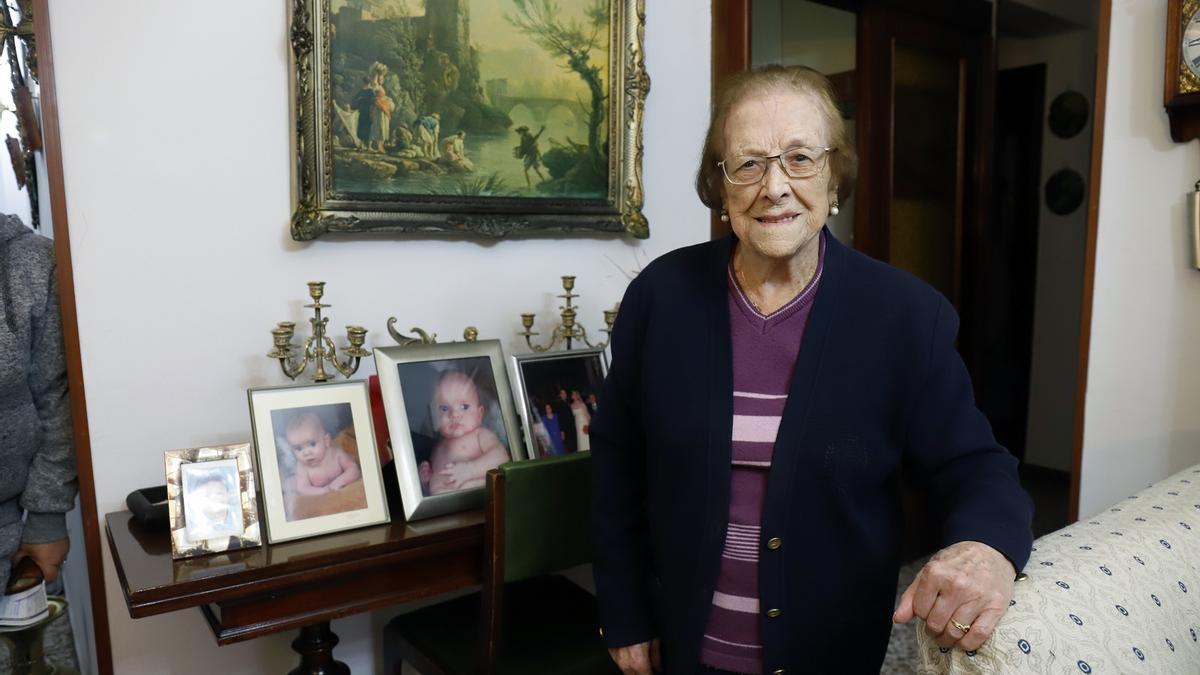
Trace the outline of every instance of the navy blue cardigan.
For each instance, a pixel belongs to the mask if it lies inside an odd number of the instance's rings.
[[[958,316],[942,295],[914,277],[843,246],[828,234],[824,272],[804,337],[775,446],[762,519],[762,540],[781,537],[782,547],[760,552],[759,577],[766,672],[878,672],[888,640],[896,586],[902,518],[898,487],[902,465],[927,486],[943,545],[966,540],[982,541],[1004,553],[1019,571],[1031,551],[1031,502],[1018,483],[1015,458],[995,441],[987,421],[974,405],[969,375],[955,348]],[[607,644],[612,648],[661,637],[667,673],[694,673],[719,567],[730,502],[732,414],[732,361],[726,273],[733,237],[676,250],[652,262],[629,284],[612,337],[612,364],[590,433],[594,476],[593,508],[594,566],[600,616]],[[768,609],[781,609],[779,617],[767,618]]]

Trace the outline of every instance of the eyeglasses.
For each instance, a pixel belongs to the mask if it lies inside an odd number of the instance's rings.
[[[718,162],[727,181],[735,185],[749,185],[757,183],[763,179],[769,167],[770,160],[777,160],[787,176],[797,179],[811,177],[819,173],[824,167],[828,154],[837,149],[828,147],[814,148],[800,146],[790,148],[779,154],[771,156],[751,155],[742,155],[734,157],[727,161]]]

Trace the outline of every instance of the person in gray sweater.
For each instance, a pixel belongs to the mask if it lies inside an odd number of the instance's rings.
[[[69,547],[64,515],[73,508],[77,485],[66,372],[52,243],[26,227],[17,216],[0,214],[0,589],[6,587],[13,562],[32,557],[48,581],[55,580]]]

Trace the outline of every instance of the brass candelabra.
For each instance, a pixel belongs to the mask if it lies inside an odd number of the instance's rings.
[[[329,317],[322,317],[321,311],[332,306],[321,302],[324,291],[325,282],[308,282],[309,293],[313,302],[304,306],[313,310],[314,315],[310,320],[311,334],[304,342],[298,358],[295,353],[296,347],[292,342],[295,332],[295,322],[279,322],[272,331],[274,347],[266,356],[278,360],[283,373],[292,380],[306,371],[310,363],[315,363],[314,382],[324,382],[331,378],[325,367],[326,361],[347,379],[356,372],[362,358],[370,355],[371,351],[364,348],[367,329],[360,326],[347,325],[346,329],[349,346],[342,351],[345,361],[338,359],[337,350],[333,340],[325,333]]]
[[[573,300],[581,296],[573,293],[575,276],[562,276],[562,285],[565,293],[556,297],[564,299],[564,305],[560,306],[560,323],[553,329],[549,343],[542,345],[535,344],[532,338],[541,334],[532,330],[535,319],[534,313],[521,313],[524,330],[517,334],[524,337],[529,347],[536,352],[547,352],[561,342],[565,342],[566,349],[571,349],[574,340],[580,340],[589,347],[601,349],[607,346],[620,303],[603,312],[606,327],[599,330],[607,335],[607,339],[594,345],[589,341],[585,327],[577,321],[577,307],[573,305]]]

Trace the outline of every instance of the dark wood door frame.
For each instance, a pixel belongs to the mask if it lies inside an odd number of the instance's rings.
[[[1107,74],[1112,0],[1100,0],[1098,10],[1095,88],[1086,234],[1084,278],[1081,307],[1079,363],[1074,418],[1074,430],[1068,519],[1072,522],[1078,520],[1082,451],[1095,270],[1095,257],[1105,112]],[[712,0],[712,62],[713,92],[722,78],[750,67],[750,0]],[[912,9],[944,4],[940,1],[931,4],[896,0],[891,5]],[[713,238],[724,235],[729,229],[714,216],[712,227]],[[853,0],[831,1],[827,3],[849,9],[861,7],[861,3]],[[966,17],[966,21],[975,21],[976,17]]]
[[[1068,522],[1076,522],[1079,517],[1080,484],[1086,400],[1094,286],[1096,246],[1107,85],[1107,76],[1112,0],[1101,0],[1098,7],[1097,38],[1092,134],[1091,163],[1089,174],[1084,274],[1082,295],[1079,360],[1074,418],[1073,446],[1068,511]]]
[[[923,14],[916,14],[891,2],[870,3],[860,15],[857,45],[857,123],[859,154],[875,161],[861,163],[858,179],[859,193],[855,208],[855,247],[881,260],[888,259],[894,139],[892,100],[865,82],[890,81],[897,47],[902,44],[960,59],[960,89],[963,95],[958,115],[958,128],[964,135],[959,142],[956,228],[956,258],[967,257],[971,247],[982,235],[981,226],[989,218],[991,137],[993,114],[992,92],[994,88],[994,43],[986,24],[959,31],[953,26],[941,30]],[[958,284],[970,286],[970,280],[957,280],[953,300],[957,305],[962,292]],[[976,9],[985,3],[965,5]],[[956,268],[961,267],[961,260],[956,259]],[[985,31],[982,35],[970,31]]]
[[[108,621],[103,560],[85,396],[66,201],[53,48],[50,34],[48,0],[34,0],[34,24],[36,37],[42,118],[43,151],[46,164],[63,332],[78,474],[79,496],[84,535],[83,546],[87,561],[95,649],[99,674],[110,675],[114,671]]]
[[[732,75],[749,69],[751,64],[751,0],[712,0],[712,23],[711,31],[712,47],[711,97],[715,99],[719,84]],[[712,212],[710,224],[710,239],[716,239],[724,236],[731,231],[729,224],[720,220],[718,213]]]

